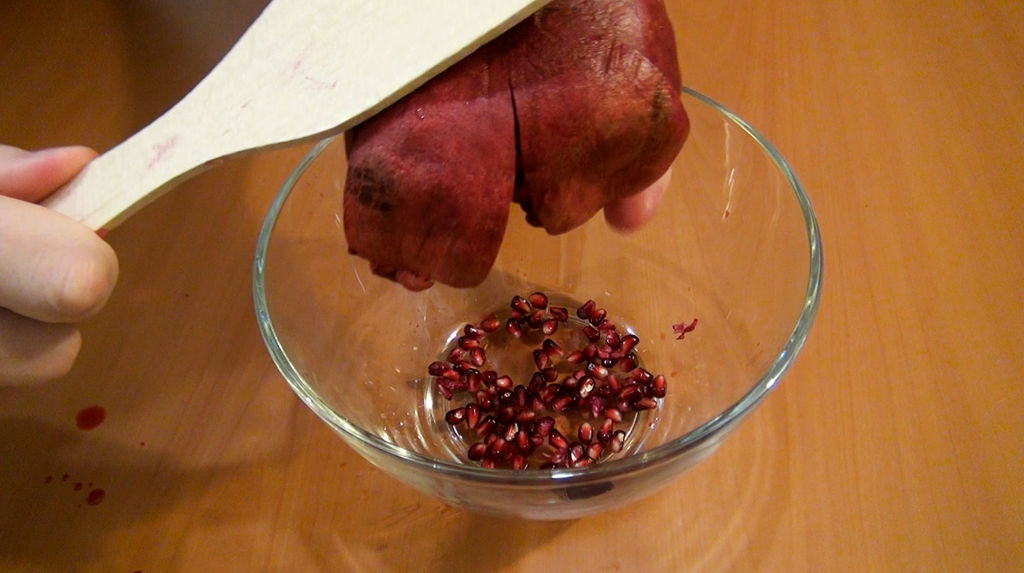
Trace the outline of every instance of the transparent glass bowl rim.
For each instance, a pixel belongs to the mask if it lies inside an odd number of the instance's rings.
[[[519,471],[508,469],[489,469],[427,457],[392,444],[368,432],[340,416],[318,396],[291,361],[276,334],[267,303],[264,274],[267,252],[273,230],[286,200],[305,170],[337,136],[327,138],[318,143],[303,159],[285,182],[270,207],[258,238],[254,262],[253,293],[259,328],[273,360],[299,398],[335,430],[388,457],[396,458],[435,475],[496,485],[557,487],[609,480],[670,461],[700,447],[741,419],[758,405],[788,370],[806,341],[819,307],[823,276],[822,248],[818,223],[809,199],[789,164],[773,145],[744,120],[707,96],[684,86],[682,92],[711,107],[753,138],[770,157],[789,184],[803,213],[809,245],[809,276],[803,307],[789,338],[769,369],[742,398],[716,416],[681,436],[644,452],[585,468]]]

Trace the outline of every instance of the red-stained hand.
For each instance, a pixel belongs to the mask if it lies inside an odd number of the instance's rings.
[[[118,264],[114,251],[92,230],[68,218],[36,204],[74,176],[97,154],[86,147],[70,147],[31,152],[0,145],[0,385],[36,383],[59,377],[69,371],[80,350],[81,336],[76,323],[96,313],[106,302],[117,280]]]
[[[604,209],[604,216],[609,225],[616,230],[627,232],[637,230],[649,221],[654,215],[668,185],[671,177],[671,167],[661,178],[645,190],[633,195],[618,200],[607,205]]]

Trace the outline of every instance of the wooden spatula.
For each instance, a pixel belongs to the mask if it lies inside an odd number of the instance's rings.
[[[109,229],[180,182],[220,160],[237,154],[319,138],[346,130],[379,111],[541,7],[546,0],[284,0],[273,0],[225,57],[183,100],[142,130],[90,163],[77,178],[48,198],[43,204],[97,229]]]

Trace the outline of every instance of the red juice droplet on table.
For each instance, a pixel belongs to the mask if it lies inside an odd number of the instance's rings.
[[[106,419],[106,410],[101,406],[95,405],[84,408],[77,413],[76,418],[77,427],[82,430],[90,430],[99,426]]]
[[[97,505],[102,502],[105,496],[105,490],[98,488],[90,491],[86,500],[88,505],[93,506]]]

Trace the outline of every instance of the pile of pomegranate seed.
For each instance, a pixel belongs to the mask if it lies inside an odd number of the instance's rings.
[[[622,450],[628,433],[618,426],[639,412],[656,408],[666,394],[667,380],[640,367],[636,352],[640,339],[633,333],[620,334],[606,312],[590,299],[575,311],[580,322],[571,321],[567,308],[549,305],[547,295],[537,291],[527,297],[516,296],[511,299],[509,317],[503,321],[493,314],[476,324],[467,324],[445,361],[435,361],[427,367],[440,392],[447,400],[468,396],[469,402],[448,411],[444,419],[469,441],[468,458],[490,468],[501,467],[520,469],[535,467],[542,469],[588,466]],[[535,370],[524,384],[487,367],[488,337],[503,327],[508,336],[520,340],[540,333],[541,343],[531,349]],[[550,336],[560,329],[579,329],[581,336],[564,336],[562,340],[581,340],[581,348],[564,348]]]

